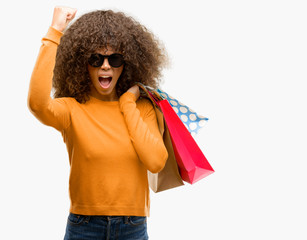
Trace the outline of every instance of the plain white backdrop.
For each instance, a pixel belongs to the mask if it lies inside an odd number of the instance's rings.
[[[7,240],[15,239],[50,240],[63,239],[69,207],[68,185],[69,171],[68,155],[60,133],[43,125],[31,115],[27,107],[27,94],[31,74],[41,42],[51,23],[54,6],[61,5],[78,8],[77,17],[90,10],[109,9],[123,11],[134,17],[152,31],[164,42],[172,62],[171,68],[165,70],[161,88],[210,120],[200,132],[196,139],[216,172],[197,183],[157,194],[151,193],[151,215],[148,221],[148,232],[151,240],[175,239],[180,240],[192,239],[209,240],[233,239],[238,240],[307,239],[307,163],[306,145],[307,141],[306,87],[307,41],[306,27],[307,23],[306,2],[295,0],[260,0],[168,1],[164,0],[146,1],[137,0],[71,1],[16,1],[12,0],[1,4],[0,16],[1,32],[1,100],[1,155],[0,178],[1,189],[0,208],[0,239]]]

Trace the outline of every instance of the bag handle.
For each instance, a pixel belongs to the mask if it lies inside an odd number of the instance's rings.
[[[158,101],[154,95],[149,91],[148,90],[148,94],[152,97],[152,100],[157,104],[155,105],[159,106]]]
[[[136,82],[136,86],[137,85],[146,93],[148,97],[153,103],[156,107],[159,107],[159,101],[162,100],[160,96],[159,96],[157,92],[156,92],[152,89],[150,90],[149,88],[151,87],[146,86],[143,84],[139,82]],[[153,91],[154,93],[151,92]]]

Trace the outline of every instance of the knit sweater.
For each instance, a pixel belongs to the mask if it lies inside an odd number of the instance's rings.
[[[147,174],[147,170],[155,173],[163,170],[168,154],[158,128],[155,112],[150,102],[146,99],[137,100],[135,94],[126,91],[117,101],[103,101],[91,96],[89,101],[81,104],[71,97],[51,98],[52,81],[56,52],[62,33],[50,27],[47,34],[42,40],[42,45],[31,78],[28,96],[28,105],[30,110],[43,124],[53,127],[61,132],[68,151],[70,167],[69,192],[71,202],[70,213],[86,215],[112,215],[149,216],[150,201]]]

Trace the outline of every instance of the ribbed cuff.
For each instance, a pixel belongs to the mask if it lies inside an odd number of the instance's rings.
[[[125,102],[131,100],[135,102],[137,100],[135,94],[134,94],[131,92],[127,92],[123,94],[120,98],[120,102]]]
[[[134,94],[130,92],[127,92],[125,93],[120,97],[119,102],[121,111],[123,112],[125,107],[123,107],[127,104],[125,103],[132,103],[137,104],[135,103],[137,99],[135,95]]]
[[[61,37],[63,36],[63,33],[59,31],[52,27],[49,27],[48,31],[45,37],[44,38],[44,39],[48,39],[48,40],[53,42],[57,44],[58,45],[59,45]]]

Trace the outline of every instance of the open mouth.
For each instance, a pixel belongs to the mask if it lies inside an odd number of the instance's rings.
[[[103,77],[99,77],[99,82],[101,87],[105,89],[109,87],[110,86],[112,81],[112,77],[104,76]]]

